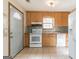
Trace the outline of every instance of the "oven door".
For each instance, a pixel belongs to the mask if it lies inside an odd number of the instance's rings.
[[[31,34],[30,37],[30,43],[42,43],[42,35],[40,34]]]
[[[35,36],[35,34],[40,35],[42,33],[42,29],[40,28],[36,29],[32,29],[32,32]]]

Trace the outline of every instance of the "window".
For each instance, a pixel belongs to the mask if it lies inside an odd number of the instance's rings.
[[[44,18],[43,19],[43,28],[46,29],[52,29],[54,25],[54,18],[46,17]]]
[[[15,12],[13,13],[13,17],[19,20],[21,20],[21,15],[19,13]]]

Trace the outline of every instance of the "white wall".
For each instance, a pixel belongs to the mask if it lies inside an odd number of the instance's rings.
[[[76,32],[76,11],[72,11],[74,12],[70,13],[69,18],[69,31],[68,29],[69,33],[69,57],[70,55],[73,59],[77,59],[75,58],[76,56],[76,40],[75,36]]]
[[[4,30],[4,34],[3,45],[3,56],[8,56],[9,52],[9,47],[8,43],[9,45],[8,32],[8,2],[12,3],[15,7],[17,7],[20,11],[24,13],[24,29],[26,25],[25,26],[26,22],[25,19],[26,21],[26,13],[24,8],[21,8],[23,7],[19,5],[16,1],[17,0],[3,0],[3,17],[4,23],[3,24],[4,28],[3,26]]]

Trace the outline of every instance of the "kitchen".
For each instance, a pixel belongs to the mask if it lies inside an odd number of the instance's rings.
[[[57,34],[61,34],[60,33],[62,34],[60,35],[65,34],[65,42],[66,40],[65,45],[67,48],[68,44],[68,37],[67,39],[68,31],[68,18],[69,12],[48,12],[34,11],[28,11],[26,12],[27,22],[26,20],[27,24],[27,28],[29,28],[33,29],[31,28],[34,23],[35,26],[36,24],[38,28],[39,26],[37,25],[41,25],[42,33],[42,47],[47,47],[45,46],[52,47],[56,47],[57,43]],[[31,30],[27,29],[30,31],[27,32],[25,34],[24,45],[25,47],[29,47],[29,44],[30,36],[29,32],[31,33]],[[46,21],[45,22],[46,19],[47,18],[49,19]],[[46,23],[47,21],[49,23]],[[47,26],[49,27],[44,27]],[[45,17],[45,20],[44,19]],[[45,26],[44,24],[45,23]]]
[[[75,36],[75,25],[74,25],[76,20],[75,17],[75,10],[76,12],[75,4],[75,0],[71,1],[73,0],[55,0],[57,1],[52,0],[48,1],[50,0],[41,0],[43,1],[37,0],[21,0],[23,1],[18,0],[14,1],[16,0],[5,0],[4,7],[4,35],[5,33],[4,38],[4,55],[3,53],[4,57],[8,56],[7,57],[15,59],[75,59],[75,41],[76,43]]]

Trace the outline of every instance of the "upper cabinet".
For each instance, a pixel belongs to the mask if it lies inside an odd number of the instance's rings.
[[[62,25],[64,26],[68,26],[68,15],[70,14],[65,12],[61,14]]]
[[[42,22],[42,13],[40,12],[31,12],[31,22]]]
[[[42,13],[43,19],[45,17],[49,17],[50,15],[50,13],[48,12],[44,12]]]
[[[64,12],[59,12],[61,13],[57,12],[59,13],[55,13],[55,25],[58,26],[68,26],[68,14],[70,13]]]
[[[68,16],[69,12],[39,12],[35,11],[37,12],[33,11],[28,11],[27,13],[26,11],[27,23],[26,21],[27,25],[27,26],[31,26],[31,23],[34,22],[42,22],[44,17],[50,17],[55,19],[55,26],[68,26]]]
[[[27,12],[26,15],[26,24],[27,26],[31,26],[31,15],[30,17],[31,13],[29,12]]]
[[[62,26],[62,24],[61,13],[56,13],[58,12],[54,13],[55,17],[55,26]]]

